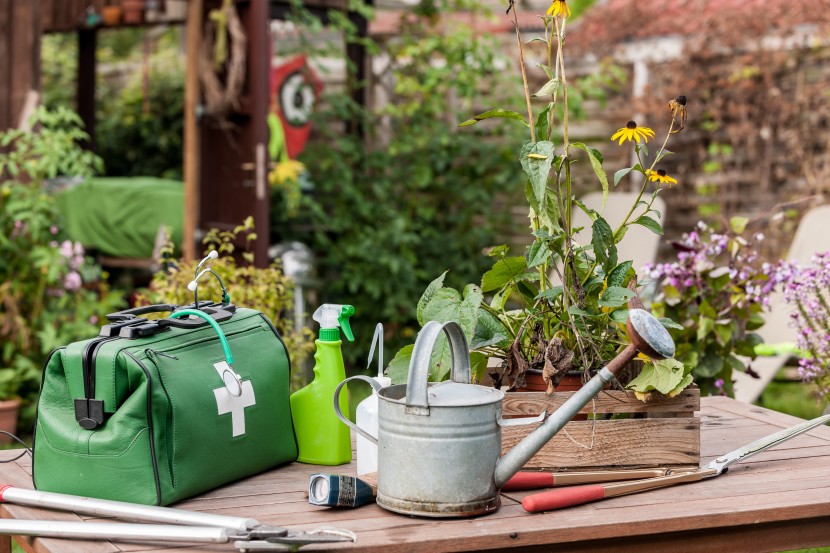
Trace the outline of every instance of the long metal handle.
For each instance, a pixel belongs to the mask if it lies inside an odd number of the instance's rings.
[[[0,502],[88,514],[106,517],[110,516],[140,522],[161,522],[178,525],[214,527],[245,531],[261,524],[253,519],[197,512],[171,508],[141,505],[116,501],[90,498],[65,494],[24,489],[10,486],[0,488]]]
[[[220,528],[112,523],[69,522],[2,519],[0,523],[0,534],[77,539],[102,539],[148,541],[161,541],[199,543],[227,543],[231,539],[227,530]]]

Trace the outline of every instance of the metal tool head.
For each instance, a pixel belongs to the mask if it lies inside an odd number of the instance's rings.
[[[637,350],[647,355],[653,359],[664,359],[673,357],[675,352],[675,345],[670,335],[664,326],[650,313],[644,309],[629,309],[629,315],[627,326],[630,340]]]
[[[830,422],[830,413],[813,419],[764,437],[738,449],[721,456],[712,461],[706,468],[715,470],[717,476],[729,468],[729,466],[758,453],[775,446],[825,423]]]
[[[280,527],[265,525],[254,526],[248,533],[241,533],[232,537],[236,549],[243,552],[260,550],[279,551],[296,551],[299,547],[312,544],[323,544],[341,542],[356,542],[356,534],[348,530],[333,528],[321,528],[305,531],[295,531]]]

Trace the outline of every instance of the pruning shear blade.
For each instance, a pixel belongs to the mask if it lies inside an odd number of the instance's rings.
[[[747,445],[719,457],[712,461],[706,468],[717,471],[713,476],[718,475],[727,470],[729,466],[749,457],[786,441],[825,423],[830,421],[830,415],[824,415],[785,429],[759,439]]]

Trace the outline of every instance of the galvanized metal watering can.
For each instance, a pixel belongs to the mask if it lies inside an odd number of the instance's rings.
[[[674,353],[674,343],[661,323],[643,309],[631,309],[628,326],[632,343],[549,417],[546,412],[531,421],[544,422],[501,458],[501,426],[516,424],[515,419],[502,420],[502,400],[505,392],[493,388],[470,384],[470,365],[466,339],[458,323],[431,322],[424,326],[416,340],[410,365],[407,384],[381,388],[368,377],[357,376],[342,382],[335,393],[334,403],[338,416],[358,433],[378,445],[378,505],[395,512],[430,517],[466,517],[494,512],[500,505],[499,489],[585,405],[613,378],[613,374],[640,351],[655,358],[671,357]],[[379,425],[377,439],[352,423],[338,410],[339,391],[346,382],[353,379],[362,379],[373,385],[379,396]],[[432,350],[442,332],[446,334],[452,354],[451,382],[428,383],[428,372]]]

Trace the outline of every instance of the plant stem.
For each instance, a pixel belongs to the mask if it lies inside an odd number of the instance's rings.
[[[530,128],[531,141],[534,143],[536,142],[534,121],[533,116],[530,93],[529,91],[525,66],[523,46],[517,16],[517,6],[514,4],[512,9],[513,19],[519,51],[519,60],[528,114],[528,121]]]
[[[624,227],[625,227],[636,208],[643,195],[648,184],[648,173],[654,170],[658,159],[660,159],[660,153],[665,150],[668,140],[671,135],[675,121],[672,121],[663,144],[658,150],[654,161],[649,169],[643,173],[646,175],[645,180],[636,199],[633,203],[625,218],[615,231],[615,236]],[[643,164],[640,158],[639,152],[637,152],[638,161],[642,169]]]

